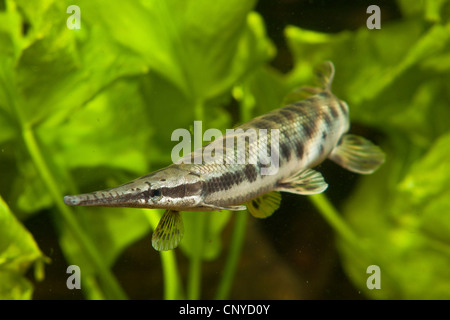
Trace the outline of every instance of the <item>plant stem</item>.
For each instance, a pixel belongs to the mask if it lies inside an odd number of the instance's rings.
[[[338,234],[345,240],[351,244],[355,246],[360,247],[360,242],[358,237],[342,218],[338,212],[334,207],[329,201],[324,194],[316,194],[309,196],[309,198],[322,215]]]
[[[227,299],[229,294],[240,255],[243,243],[245,238],[247,222],[248,218],[248,212],[239,212],[235,214],[235,219],[232,237],[231,238],[231,243],[223,273],[222,277],[219,284],[216,294],[215,299],[222,300]]]
[[[165,300],[183,299],[184,294],[183,293],[181,282],[179,274],[177,267],[177,263],[174,249],[169,251],[161,252],[160,255],[163,274],[164,282],[164,293],[163,295]],[[161,216],[161,214],[157,214],[155,210],[143,210],[148,219],[153,230],[155,230]]]
[[[165,288],[164,293],[164,300],[170,300],[183,299],[184,294],[183,293],[179,275],[178,273],[176,257],[174,251],[169,251],[161,252],[161,262],[163,267],[164,287]]]
[[[200,298],[201,286],[202,264],[203,253],[204,249],[205,235],[208,220],[206,219],[209,217],[208,213],[196,212],[195,215],[195,220],[196,232],[194,236],[194,241],[193,241],[195,248],[192,252],[190,260],[189,273],[187,287],[187,298],[191,300],[196,300]]]
[[[57,206],[65,223],[75,239],[96,269],[96,274],[100,279],[105,291],[104,293],[108,298],[115,299],[126,299],[126,296],[116,279],[109,269],[104,263],[99,253],[91,240],[83,231],[77,220],[72,214],[72,210],[63,203],[63,197],[58,186],[47,165],[42,154],[35,137],[32,128],[24,126],[22,131],[24,142],[33,161],[41,175],[44,182],[50,194]]]

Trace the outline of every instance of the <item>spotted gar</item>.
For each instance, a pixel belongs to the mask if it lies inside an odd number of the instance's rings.
[[[178,246],[184,233],[184,229],[180,211],[248,210],[255,217],[264,218],[269,216],[279,207],[281,199],[279,191],[305,195],[321,193],[328,187],[321,173],[312,169],[327,158],[353,172],[364,174],[371,174],[384,162],[385,156],[380,148],[364,138],[356,135],[347,133],[349,129],[349,109],[347,103],[337,98],[331,91],[331,85],[334,75],[334,65],[328,61],[321,76],[322,88],[303,88],[310,94],[308,98],[295,102],[253,119],[237,127],[235,132],[222,137],[184,157],[181,161],[115,188],[89,193],[64,197],[65,204],[72,206],[98,206],[152,208],[162,208],[166,210],[152,236],[152,245],[157,250],[169,250]],[[229,146],[226,141],[236,141],[244,135],[244,148],[239,149],[236,144]],[[264,170],[276,162],[275,170],[264,174]],[[210,159],[206,162],[205,151],[209,151]],[[259,158],[255,154],[267,156]],[[232,147],[235,152],[228,152]],[[273,152],[268,156],[268,149]],[[265,151],[261,152],[263,145]]]

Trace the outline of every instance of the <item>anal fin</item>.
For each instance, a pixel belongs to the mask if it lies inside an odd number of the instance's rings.
[[[342,138],[341,143],[336,147],[333,150],[328,157],[330,159],[346,169],[353,172],[363,174],[370,174],[377,170],[380,165],[384,163],[385,159],[385,155],[381,148],[364,138],[360,136],[352,134],[345,134]]]
[[[328,186],[323,177],[322,174],[312,169],[305,169],[290,177],[286,179],[279,182],[277,188],[278,191],[283,191],[298,194],[304,195],[308,195],[320,193],[326,190]]]
[[[155,250],[160,251],[164,251],[171,250],[177,247],[181,241],[184,234],[184,227],[182,219],[180,212],[171,210],[166,210],[160,220],[156,228],[153,233],[152,238],[152,245]]]
[[[262,195],[248,202],[247,205],[248,210],[254,217],[259,218],[266,218],[270,216],[279,208],[281,201],[281,197],[280,193],[276,191],[273,191]]]

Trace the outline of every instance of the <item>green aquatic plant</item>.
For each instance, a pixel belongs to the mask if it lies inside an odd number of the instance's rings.
[[[64,205],[63,196],[117,185],[167,165],[175,142],[169,140],[175,128],[189,128],[195,120],[201,120],[210,128],[226,129],[280,106],[285,96],[296,87],[311,84],[314,66],[329,59],[335,63],[337,72],[333,91],[350,105],[351,122],[379,133],[379,141],[387,152],[387,162],[377,174],[359,179],[353,192],[341,207],[336,207],[323,195],[311,196],[311,201],[333,228],[344,269],[357,288],[372,298],[449,298],[450,280],[447,270],[450,262],[449,128],[450,34],[450,1],[431,0],[424,2],[397,1],[403,18],[382,25],[380,30],[369,30],[364,26],[354,31],[328,34],[287,26],[285,36],[295,67],[284,75],[269,65],[277,50],[266,35],[263,17],[253,11],[256,1],[109,1],[107,6],[95,1],[78,1],[81,13],[81,29],[68,29],[65,3],[54,0],[35,2],[5,0],[0,7],[0,192],[3,200],[0,204],[0,298],[32,298],[32,286],[24,275],[30,265],[35,264],[38,278],[44,277],[45,263],[51,263],[21,222],[45,210],[51,213],[62,250],[68,263],[80,266],[82,273],[82,290],[86,298],[122,299],[128,297],[110,269],[125,248],[142,237],[148,238],[163,213],[158,210],[115,208],[72,208]],[[186,232],[180,249],[190,262],[185,285],[174,251],[160,253],[164,283],[164,299],[200,299],[203,261],[226,255],[215,298],[228,298],[246,232],[248,213],[210,212],[183,214]],[[378,264],[382,274],[381,290],[368,290],[366,268]],[[234,226],[227,252],[223,254],[222,231],[229,222]],[[237,103],[236,111],[225,107]]]

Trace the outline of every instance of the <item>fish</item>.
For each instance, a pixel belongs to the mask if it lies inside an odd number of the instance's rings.
[[[70,206],[94,206],[166,209],[152,235],[152,245],[155,250],[160,251],[172,250],[179,245],[184,234],[183,222],[180,211],[217,211],[228,210],[235,211],[248,210],[255,218],[268,218],[279,208],[281,201],[280,191],[302,195],[310,195],[324,192],[328,186],[322,174],[313,169],[328,158],[349,171],[360,174],[370,174],[377,170],[385,161],[385,154],[380,147],[363,137],[350,133],[349,106],[332,93],[331,88],[335,72],[334,64],[328,60],[318,70],[320,87],[304,87],[298,90],[305,98],[288,104],[251,120],[236,127],[234,131],[223,136],[183,157],[179,161],[159,170],[114,188],[84,194],[64,196],[64,203]],[[244,138],[244,148],[238,148],[238,143],[228,145],[228,141],[235,141]],[[278,160],[276,168],[267,174],[268,167]],[[215,156],[205,162],[205,151]],[[255,159],[255,153],[266,156]],[[272,150],[270,157],[267,150]]]

